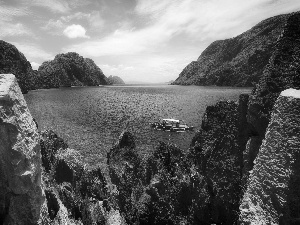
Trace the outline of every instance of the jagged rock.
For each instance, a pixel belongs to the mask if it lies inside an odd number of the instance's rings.
[[[30,90],[34,88],[35,78],[30,62],[28,62],[25,56],[20,52],[18,50],[15,46],[4,41],[0,40],[0,74],[14,74],[16,77],[19,85],[21,89],[22,93],[26,93]]]
[[[288,88],[293,88],[300,89],[300,68],[299,64],[300,58],[300,41],[298,37],[300,30],[300,12],[288,14],[288,18],[285,24],[283,31],[277,41],[275,47],[274,51],[264,72],[262,77],[253,92],[249,98],[247,117],[247,121],[249,125],[249,134],[251,140],[246,151],[252,156],[245,156],[249,159],[254,160],[261,144],[265,136],[266,129],[269,123],[272,110],[275,102],[281,91],[282,91]],[[246,164],[251,166],[246,170],[244,170],[244,177],[252,169],[253,162],[246,162]],[[246,176],[243,180],[247,180]]]
[[[56,153],[55,158],[55,162],[53,168],[53,173],[55,181],[59,184],[66,182],[70,183],[74,188],[76,184],[76,183],[81,177],[83,173],[84,169],[84,165],[82,161],[82,157],[80,153],[78,151],[71,149],[67,148],[69,149],[62,149]]]
[[[207,202],[200,203],[200,207],[210,215],[202,222],[210,223],[233,224],[237,219],[238,204],[240,199],[242,160],[243,152],[239,149],[240,145],[239,141],[241,125],[245,119],[240,118],[244,113],[244,109],[239,109],[237,103],[228,101],[226,102],[219,102],[213,106],[208,106],[203,117],[201,128],[194,137],[192,143],[192,148],[194,148],[197,163],[199,167],[199,172],[205,178],[201,188],[206,188],[208,195],[208,205]]]
[[[135,193],[136,189],[139,189],[141,162],[140,158],[139,158],[135,149],[135,143],[133,135],[129,131],[125,131],[120,135],[119,139],[107,155],[107,161],[109,172],[110,177],[112,184],[117,187],[117,192],[114,197],[116,198],[118,207],[119,207],[121,213],[125,214],[125,218],[128,223],[132,223],[135,219],[136,220],[134,211],[135,205],[131,200],[131,196]]]
[[[46,221],[43,221],[42,225],[47,224],[59,225],[63,224],[68,225],[81,225],[84,224],[80,221],[74,220],[69,218],[69,214],[67,209],[64,205],[59,198],[57,192],[56,194],[56,190],[50,188],[45,190],[47,201],[48,213],[50,220]]]
[[[40,137],[40,142],[42,158],[42,165],[48,173],[51,169],[55,161],[55,157],[59,149],[67,149],[68,147],[67,143],[65,143],[63,139],[59,137],[51,130],[46,130],[41,132]]]
[[[122,176],[126,169],[135,169],[139,166],[140,162],[140,161],[136,151],[135,153],[135,143],[133,135],[129,132],[125,131],[121,133],[117,142],[107,155],[107,163],[109,167],[111,175],[112,182],[114,183],[114,178],[116,178],[116,182],[118,183],[118,179]]]
[[[10,74],[1,74],[0,77],[0,221],[1,224],[36,224],[39,220],[41,208],[45,198],[41,184],[41,156],[39,144],[39,137],[36,126],[31,115],[14,75]]]
[[[125,83],[120,77],[116,76],[109,75],[111,76],[107,77],[107,83],[112,85],[113,84],[125,84]]]
[[[300,200],[299,185],[300,180],[299,173],[300,149],[299,151],[300,139],[300,90],[289,89],[282,92],[276,102],[271,116],[271,120],[267,129],[264,141],[255,160],[253,169],[250,173],[247,189],[244,195],[240,208],[240,221],[249,224],[292,224],[300,218],[300,213],[299,209],[293,207],[296,202]]]
[[[261,76],[274,50],[276,42],[282,31],[286,21],[290,17],[291,13],[286,15],[280,15],[264,20],[249,30],[233,38],[216,41],[209,45],[201,54],[197,60],[192,62],[180,73],[178,78],[171,84],[190,85],[206,85],[229,86],[253,86],[253,83],[257,83]]]

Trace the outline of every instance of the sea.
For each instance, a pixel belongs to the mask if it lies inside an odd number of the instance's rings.
[[[103,165],[106,161],[106,154],[117,141],[119,136],[124,130],[128,130],[135,136],[137,153],[142,157],[146,158],[152,153],[161,141],[173,143],[184,151],[188,149],[195,132],[200,128],[202,117],[208,105],[212,105],[221,100],[232,100],[237,101],[240,93],[250,93],[252,88],[247,88],[188,86],[166,85],[135,85],[117,86],[88,87],[74,87],[54,89],[46,89],[31,91],[24,96],[31,113],[36,120],[40,131],[50,129],[54,131],[68,143],[69,147],[80,151],[84,157],[85,162],[92,166]],[[190,131],[177,133],[164,131],[155,130],[150,125],[151,122],[159,121],[164,118],[182,119],[189,125],[195,127],[194,131]]]

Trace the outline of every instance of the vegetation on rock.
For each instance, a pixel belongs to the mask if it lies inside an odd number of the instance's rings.
[[[4,41],[0,40],[0,74],[13,74],[15,75],[17,79],[22,92],[23,93],[27,93],[29,90],[34,89],[34,73],[32,69],[31,65],[27,60],[25,56],[20,52],[18,50],[15,46]]]
[[[96,86],[104,84],[107,84],[105,76],[100,68],[95,64],[93,60],[88,58],[84,58],[78,54],[74,52],[70,52],[65,54],[58,54],[53,60],[44,62],[38,69],[38,78],[39,82],[38,86],[41,88],[55,88],[59,87],[82,86]]]
[[[258,82],[274,50],[278,38],[281,34],[285,25],[286,21],[291,15],[280,15],[264,20],[249,30],[241,34],[236,37],[224,40],[216,41],[211,44],[205,49],[197,60],[192,62],[180,73],[178,78],[171,84],[190,85],[206,85],[229,86],[253,86],[253,84]]]

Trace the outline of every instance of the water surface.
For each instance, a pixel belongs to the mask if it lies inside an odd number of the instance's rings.
[[[28,106],[33,116],[37,121],[39,125],[39,130],[49,129],[53,130],[66,140],[70,147],[81,151],[85,157],[87,162],[92,164],[99,163],[104,163],[106,153],[115,142],[120,134],[125,128],[132,132],[136,137],[138,153],[146,157],[148,153],[152,151],[159,141],[172,142],[182,149],[187,149],[195,132],[174,133],[161,131],[157,131],[150,127],[149,123],[165,118],[183,119],[189,125],[195,126],[197,131],[201,123],[201,118],[207,105],[215,104],[218,100],[237,100],[240,93],[249,93],[251,89],[241,88],[212,87],[163,85],[141,86],[134,86],[113,86],[91,87],[78,87],[53,89],[32,91],[25,95]]]

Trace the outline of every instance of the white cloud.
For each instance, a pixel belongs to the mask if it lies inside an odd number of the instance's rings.
[[[42,29],[50,32],[51,34],[60,35],[62,34],[62,30],[64,26],[64,25],[61,20],[58,20],[50,19],[45,26],[41,27]]]
[[[147,26],[141,29],[131,28],[133,29],[120,29],[100,40],[92,40],[65,48],[66,51],[77,51],[84,55],[94,57],[108,55],[132,55],[144,52],[151,52],[159,50],[175,37],[182,35],[182,42],[188,44],[192,42],[199,44],[199,48],[203,48],[203,41],[206,44],[219,39],[229,38],[239,34],[250,28],[261,20],[280,13],[279,11],[284,12],[300,6],[300,1],[292,0],[288,0],[289,4],[285,2],[274,3],[270,3],[270,0],[255,0],[242,2],[239,0],[225,0],[221,1],[217,0],[182,0],[178,1],[170,0],[155,0],[151,1],[145,0],[138,0],[135,11],[138,16],[148,18]]]
[[[134,12],[136,17],[143,22],[143,26],[134,27],[133,23],[126,23],[126,26],[122,26],[110,34],[100,39],[92,39],[76,44],[65,47],[62,51],[73,51],[77,52],[85,57],[118,57],[118,62],[131,63],[134,69],[127,73],[116,66],[102,67],[106,71],[123,74],[129,77],[138,77],[142,75],[145,79],[151,79],[159,81],[174,79],[189,62],[196,59],[207,46],[214,41],[233,37],[245,31],[264,19],[280,14],[300,10],[300,0],[294,0],[277,1],[271,0],[253,0],[249,1],[230,0],[138,0]],[[191,61],[185,61],[186,57]]]
[[[64,0],[24,0],[28,5],[32,6],[34,6],[32,5],[46,8],[55,13],[66,13],[70,11],[70,8],[68,2]]]
[[[87,22],[88,27],[91,32],[96,33],[101,31],[104,25],[104,20],[98,11],[93,11],[90,13],[86,13],[78,12],[67,16],[63,16],[56,20],[54,19],[50,19],[42,28],[50,33],[55,35],[59,35],[62,34],[63,28],[67,26],[67,24],[71,22],[72,21],[76,23],[77,22]]]
[[[111,71],[120,72],[134,70],[134,67],[132,66],[126,66],[122,64],[117,65],[113,65],[103,64],[104,65],[99,65],[100,68],[107,72],[113,72]]]
[[[41,64],[34,62],[30,62],[32,67],[32,69],[37,70]]]
[[[54,55],[50,53],[45,51],[40,47],[37,45],[29,43],[11,42],[11,44],[15,45],[19,51],[23,53],[29,62],[30,61],[42,61],[49,60],[54,58]]]
[[[26,15],[30,15],[31,14],[26,8],[22,7],[18,8],[2,5],[1,7],[0,5],[0,10],[1,20],[4,21],[11,21],[13,17],[17,17]]]
[[[1,29],[0,36],[1,38],[6,37],[26,36],[35,37],[35,36],[30,29],[25,26],[24,25],[20,23],[16,23],[0,21],[0,25]]]
[[[77,38],[88,38],[90,37],[86,35],[86,31],[85,28],[80,25],[76,25],[74,24],[69,26],[63,31],[63,32],[66,37],[67,35],[67,37],[72,39]]]

